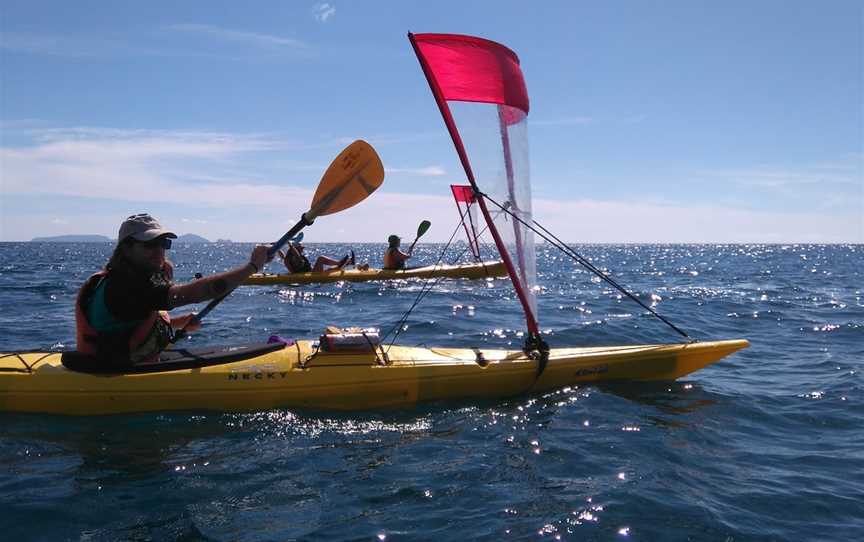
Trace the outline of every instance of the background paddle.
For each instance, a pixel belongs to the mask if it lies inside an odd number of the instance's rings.
[[[372,146],[362,140],[357,140],[344,149],[333,161],[323,175],[314,196],[309,210],[302,214],[300,221],[296,224],[268,249],[268,256],[272,257],[283,246],[305,227],[312,224],[317,217],[335,213],[349,208],[363,201],[384,182],[384,170],[380,158]],[[233,289],[222,296],[214,299],[185,326],[175,334],[175,342],[185,336],[187,327],[200,323],[202,319],[233,291]]]
[[[415,239],[410,246],[408,250],[408,254],[412,253],[413,249],[419,238],[425,234],[431,226],[431,222],[427,220],[423,220],[418,226],[417,233]]]

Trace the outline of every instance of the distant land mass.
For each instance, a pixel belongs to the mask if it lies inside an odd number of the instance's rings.
[[[38,237],[33,238],[30,242],[85,242],[100,243],[113,242],[114,240],[106,236],[100,235],[59,235],[61,236]]]
[[[103,235],[59,235],[61,236],[37,237],[33,238],[30,242],[83,242],[87,243],[92,242],[94,243],[115,242],[116,240]],[[187,243],[209,243],[210,241],[205,238],[195,234],[190,234],[179,235],[176,242]]]
[[[178,236],[176,241],[184,243],[209,243],[211,242],[207,239],[198,235],[189,233],[190,234],[185,234]]]

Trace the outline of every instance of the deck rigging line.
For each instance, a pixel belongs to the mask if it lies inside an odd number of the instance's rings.
[[[584,257],[579,254],[538,222],[532,219],[537,228],[526,222],[520,217],[509,210],[509,209],[484,193],[478,193],[477,195],[489,201],[539,236],[557,248],[562,252],[609,284],[645,309],[692,343],[697,341],[656,311],[636,297],[616,281],[605,274]]]
[[[400,318],[398,322],[381,338],[381,343],[387,342],[389,336],[393,333],[393,338],[387,346],[386,353],[392,347],[399,335],[403,330],[405,324],[413,311],[422,300],[437,284],[443,277],[439,276],[437,277],[431,277],[426,280],[423,286],[412,304]],[[452,243],[454,238],[459,230],[463,225],[464,219],[464,213],[462,219],[457,224],[452,234],[440,253],[434,265],[438,265],[442,263],[444,256]]]

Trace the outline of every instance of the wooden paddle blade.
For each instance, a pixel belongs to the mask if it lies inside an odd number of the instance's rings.
[[[325,172],[313,199],[310,211],[314,215],[309,218],[335,213],[353,206],[365,199],[384,182],[384,169],[380,159],[373,147],[363,140],[357,140],[344,149]]]

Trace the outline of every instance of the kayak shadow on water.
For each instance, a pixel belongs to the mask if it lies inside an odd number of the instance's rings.
[[[593,386],[600,392],[610,394],[644,406],[652,407],[668,417],[649,417],[652,423],[666,427],[687,427],[692,420],[688,417],[701,410],[718,404],[722,399],[714,396],[695,383],[683,381],[666,381],[664,382],[615,382],[597,383]]]

